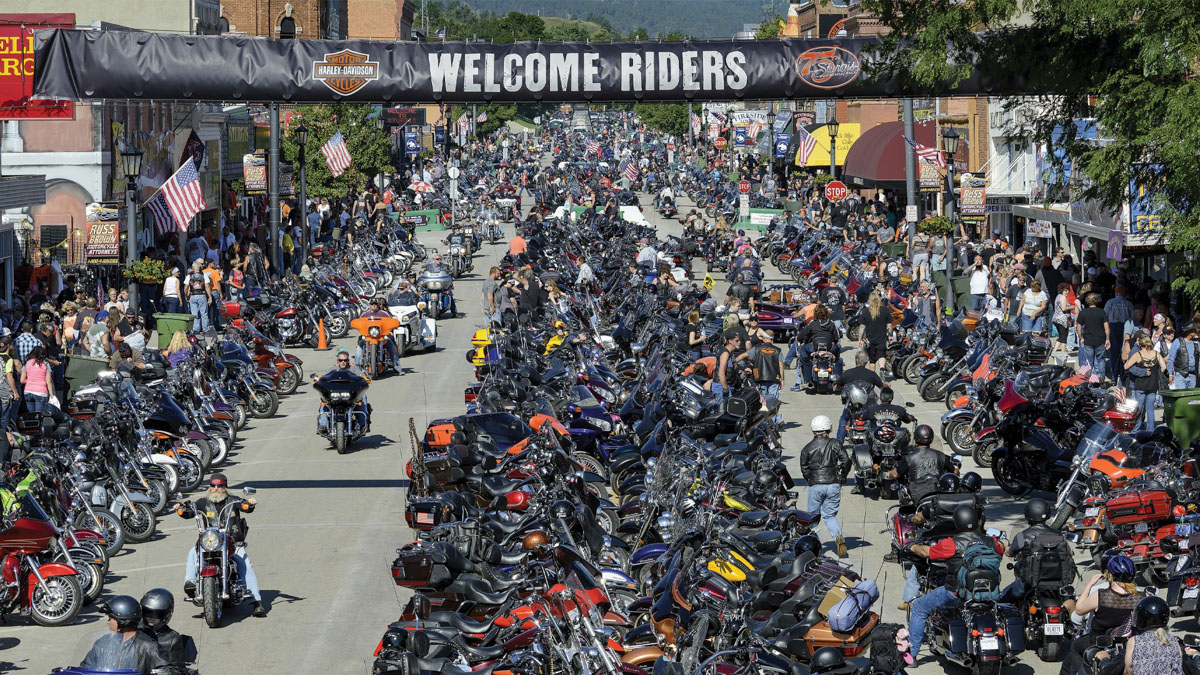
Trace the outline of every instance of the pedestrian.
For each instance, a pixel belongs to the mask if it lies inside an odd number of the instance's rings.
[[[1068,351],[1068,337],[1074,324],[1076,311],[1076,298],[1071,284],[1062,281],[1058,286],[1054,304],[1054,310],[1052,316],[1052,322],[1057,334],[1057,340],[1051,353],[1061,352],[1065,356]]]
[[[222,284],[223,276],[215,261],[208,259],[204,273],[210,285],[210,292],[211,302],[209,306],[210,322],[216,331],[221,331],[220,310],[223,295],[222,290]]]
[[[1105,303],[1104,309],[1109,327],[1109,378],[1118,382],[1123,374],[1123,364],[1121,358],[1121,352],[1125,338],[1125,325],[1133,316],[1133,305],[1125,298],[1126,290],[1123,285],[1117,284],[1114,290],[1114,297]]]
[[[828,416],[817,415],[810,424],[815,437],[801,450],[799,459],[803,477],[808,482],[807,499],[807,510],[812,513],[820,513],[822,522],[834,539],[838,556],[847,559],[848,553],[842,530],[837,519],[841,497],[841,486],[849,472],[851,463],[848,453],[840,441],[830,437],[832,423]]]
[[[1089,368],[1091,372],[1101,378],[1106,375],[1105,363],[1111,346],[1111,326],[1104,311],[1099,308],[1099,294],[1089,293],[1084,297],[1085,307],[1077,316],[1075,330],[1078,346],[1078,364],[1080,368]]]
[[[978,312],[986,311],[986,299],[991,281],[991,273],[988,267],[984,262],[982,255],[976,255],[974,264],[968,269],[969,287],[971,298],[971,310]]]
[[[50,365],[46,360],[44,348],[40,344],[31,351],[21,374],[21,381],[24,391],[24,401],[27,412],[34,413],[40,412],[51,400],[54,395],[54,390]]]
[[[1020,316],[1021,331],[1029,333],[1042,333],[1045,321],[1045,312],[1048,305],[1048,297],[1042,288],[1042,281],[1034,279],[1029,288],[1025,290],[1019,301],[1016,313]]]
[[[181,305],[181,293],[179,277],[179,271],[172,267],[163,283],[162,291],[163,307],[164,312],[172,314],[179,313]]]
[[[766,339],[758,342],[747,351],[747,358],[752,368],[753,377],[760,394],[768,406],[779,403],[780,386],[782,379],[782,370],[780,362],[781,352],[771,339]],[[773,420],[776,425],[782,424],[782,415],[777,412]]]
[[[208,280],[201,270],[202,261],[197,260],[193,262],[191,270],[184,285],[189,310],[194,319],[193,330],[197,332],[205,332],[209,327],[209,308],[212,302],[210,285]]]
[[[20,374],[20,365],[12,354],[13,342],[10,336],[0,336],[0,381],[0,429],[7,428],[10,421],[16,417],[21,396],[18,381]]]
[[[1148,334],[1140,334],[1137,338],[1137,350],[1129,355],[1123,366],[1129,377],[1133,396],[1141,406],[1141,416],[1133,431],[1144,430],[1153,430],[1155,426],[1154,416],[1155,402],[1161,383],[1160,378],[1166,377],[1169,384],[1170,376],[1166,375],[1167,369],[1163,355],[1154,349],[1153,342]]]
[[[1174,379],[1171,384],[1171,389],[1188,389],[1195,388],[1197,384],[1197,374],[1200,369],[1200,344],[1197,340],[1200,335],[1200,331],[1195,324],[1189,324],[1184,327],[1183,339],[1173,341],[1169,349],[1167,361]]]

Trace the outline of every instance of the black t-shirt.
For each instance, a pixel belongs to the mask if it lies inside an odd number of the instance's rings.
[[[1104,311],[1098,307],[1086,307],[1078,313],[1077,322],[1082,335],[1083,344],[1090,347],[1098,347],[1103,345],[1105,341],[1105,328],[1107,324],[1107,317]]]
[[[878,316],[873,319],[868,311],[865,307],[860,314],[860,320],[863,326],[863,335],[868,343],[874,345],[879,345],[886,344],[887,340],[887,331],[891,321],[891,314],[889,308],[882,308]]]
[[[830,312],[830,318],[836,321],[844,320],[845,316],[844,305],[846,301],[847,297],[845,290],[838,286],[829,286],[822,290],[819,297],[820,303],[828,308]]]
[[[872,225],[868,222],[864,220],[859,220],[855,225],[856,236],[858,240],[867,240],[871,235]]]
[[[893,423],[898,426],[902,424],[914,422],[915,419],[905,408],[894,404],[877,404],[870,407],[866,410],[865,417],[870,420],[876,423]]]
[[[875,386],[877,388],[883,388],[883,383],[878,374],[864,366],[857,366],[844,371],[837,383],[838,387],[842,387],[852,382],[858,381],[862,381]]]

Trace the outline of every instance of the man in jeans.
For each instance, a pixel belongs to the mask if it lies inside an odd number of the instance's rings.
[[[748,351],[747,356],[752,367],[757,388],[768,405],[779,400],[779,396],[782,373],[780,361],[780,349],[771,342],[764,341],[755,345]],[[773,419],[777,425],[782,423],[782,415],[777,413]]]
[[[801,473],[808,484],[807,511],[820,513],[821,520],[835,539],[838,557],[847,558],[848,554],[842,531],[837,519],[841,495],[841,484],[849,473],[851,461],[846,449],[839,440],[830,437],[829,433],[832,429],[832,422],[827,416],[817,415],[810,423],[815,436],[800,452]]]
[[[1104,377],[1108,350],[1111,346],[1110,335],[1110,325],[1104,310],[1099,308],[1099,296],[1093,292],[1084,297],[1085,308],[1079,312],[1075,328],[1078,345],[1078,360],[1080,368],[1087,367],[1098,377]]]
[[[968,269],[969,283],[971,299],[971,311],[983,311],[986,307],[986,299],[989,289],[991,278],[989,269],[981,255],[976,255],[972,266]]]
[[[1106,315],[1109,326],[1108,339],[1108,367],[1110,379],[1118,382],[1124,373],[1122,358],[1122,349],[1125,339],[1125,325],[1133,316],[1133,305],[1125,298],[1126,290],[1124,286],[1118,285],[1114,289],[1115,296],[1106,303],[1103,310]]]

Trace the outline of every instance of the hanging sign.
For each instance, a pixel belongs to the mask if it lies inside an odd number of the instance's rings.
[[[84,254],[89,264],[118,264],[120,255],[120,235],[121,209],[115,204],[91,203],[86,207],[87,237],[84,249]]]

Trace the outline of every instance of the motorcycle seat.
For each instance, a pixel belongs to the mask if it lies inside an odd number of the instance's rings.
[[[457,645],[468,658],[471,662],[488,661],[495,660],[501,658],[506,652],[504,645],[500,644],[484,647],[473,647],[467,644],[461,638],[456,641]]]
[[[734,530],[737,535],[751,544],[757,552],[766,555],[770,555],[778,551],[783,539],[783,533],[777,530],[748,531]]]
[[[461,595],[467,600],[477,604],[494,606],[503,604],[512,598],[513,592],[511,588],[501,592],[494,591],[488,582],[479,577],[463,575],[453,582],[443,591],[449,593],[455,593]]]
[[[740,434],[736,433],[724,433],[715,435],[711,442],[714,447],[723,447],[735,442],[740,438]]]
[[[511,479],[502,475],[486,475],[481,478],[480,483],[484,496],[492,498],[501,496],[516,489],[522,483],[524,479]]]
[[[749,444],[744,441],[737,441],[721,447],[709,456],[713,459],[725,459],[740,454],[748,452],[749,448]]]
[[[492,621],[475,621],[468,616],[459,612],[449,611],[438,611],[429,613],[428,622],[448,626],[464,633],[481,634],[485,633],[493,627]]]
[[[746,618],[746,624],[750,631],[761,636],[773,635],[789,627],[795,623],[796,617],[781,611],[775,611],[765,620],[759,621],[752,618]]]
[[[739,514],[737,522],[739,529],[755,529],[760,528],[766,525],[770,517],[770,513],[766,511],[750,511]]]
[[[773,591],[782,591],[792,582],[804,574],[808,569],[810,565],[816,558],[810,551],[806,551],[801,555],[794,559],[786,571],[780,576],[769,582],[767,589]]]

